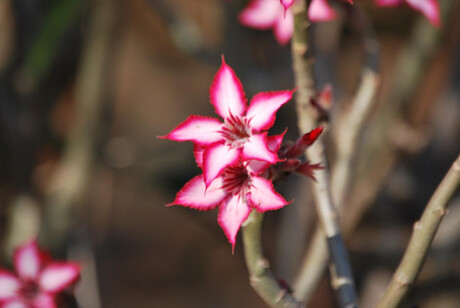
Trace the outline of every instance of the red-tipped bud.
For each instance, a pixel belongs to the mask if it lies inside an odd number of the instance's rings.
[[[322,127],[318,127],[309,132],[310,133],[305,134],[297,140],[295,144],[288,150],[284,156],[287,158],[296,158],[301,156],[310,145],[314,143],[314,142],[319,136],[322,132],[324,128]]]

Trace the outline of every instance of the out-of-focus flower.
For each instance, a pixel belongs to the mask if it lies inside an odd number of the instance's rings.
[[[163,138],[179,141],[193,141],[195,145],[204,150],[200,164],[203,170],[204,181],[207,187],[227,167],[235,164],[239,161],[256,160],[264,161],[275,164],[278,160],[277,155],[267,147],[267,130],[274,124],[276,111],[291,99],[293,91],[264,92],[256,94],[252,99],[248,108],[246,104],[246,98],[240,81],[231,68],[227,65],[222,56],[222,65],[216,74],[210,89],[210,97],[211,103],[215,108],[216,113],[223,118],[224,124],[214,118],[192,115]]]
[[[439,27],[441,23],[440,19],[439,6],[438,0],[375,0],[378,6],[385,6],[392,7],[401,5],[403,2],[407,2],[413,9],[420,12],[425,15],[425,16],[435,27]]]
[[[79,277],[80,273],[80,269],[78,264],[70,262],[59,262],[51,260],[47,254],[39,250],[36,241],[32,241],[18,248],[15,252],[13,258],[16,275],[0,268],[0,307],[5,308],[56,308],[55,295],[64,290],[75,283]]]
[[[246,26],[260,30],[266,30],[273,29],[275,37],[279,43],[283,45],[288,43],[292,37],[294,24],[293,14],[290,8],[294,4],[296,0],[252,0],[244,10],[240,13],[239,18],[240,23]],[[327,0],[312,0],[308,10],[308,17],[311,22],[319,22],[330,21],[336,18],[336,12],[330,7]],[[343,0],[352,4],[353,4],[353,0]]]
[[[294,25],[294,20],[292,12],[289,8],[288,1],[284,1],[281,4],[279,0],[252,0],[244,10],[239,15],[239,20],[242,25],[260,30],[266,30],[273,29],[274,34],[276,39],[280,44],[284,45],[288,43],[292,37]]]
[[[185,184],[183,188],[178,192],[175,199],[170,205],[180,205],[191,208],[201,210],[209,210],[219,207],[218,222],[226,235],[234,250],[237,233],[241,225],[248,217],[252,209],[262,212],[279,209],[283,207],[289,203],[280,195],[274,190],[272,182],[260,175],[269,165],[255,161],[246,161],[244,162],[230,166],[224,169],[221,175],[214,179],[208,187],[205,183],[203,175],[197,176]],[[278,138],[276,142],[282,142]]]

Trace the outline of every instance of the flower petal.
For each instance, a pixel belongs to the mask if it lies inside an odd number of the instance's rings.
[[[214,208],[221,203],[223,199],[227,196],[226,190],[221,189],[222,185],[222,179],[220,176],[213,181],[211,183],[207,189],[205,184],[203,174],[195,177],[184,185],[184,187],[178,192],[174,201],[167,205],[180,205],[191,208],[201,210],[209,210]]]
[[[253,160],[249,160],[247,165],[247,169],[249,173],[249,174],[254,175],[260,174],[262,172],[270,166],[271,164],[265,161]],[[267,137],[267,145],[270,151],[277,153],[280,148],[284,136],[287,130],[287,129],[281,134]]]
[[[267,138],[267,145],[270,151],[277,153],[279,150],[281,146],[284,136],[287,131],[287,129],[282,133],[277,135],[269,136]]]
[[[277,20],[274,27],[274,33],[275,37],[280,44],[283,45],[287,44],[291,39],[293,34],[294,26],[294,18],[293,14],[291,10],[287,10],[285,14],[279,18]]]
[[[441,22],[440,20],[439,5],[438,0],[406,0],[407,2],[413,9],[418,11],[425,15],[432,25],[436,27],[439,27]]]
[[[242,84],[230,66],[226,64],[223,55],[222,57],[222,64],[215,76],[210,88],[210,102],[215,107],[216,113],[225,119],[230,117],[230,115],[239,116],[243,115],[246,110],[246,99]]]
[[[198,144],[203,145],[208,145],[216,142],[223,139],[220,133],[222,123],[218,120],[213,118],[195,115],[190,115],[185,121],[180,124],[167,135],[163,137],[158,137],[161,138],[168,139],[176,141],[192,141]]]
[[[335,12],[329,5],[327,1],[328,0],[312,0],[308,10],[308,17],[310,21],[315,22],[330,21],[336,18],[336,16]]]
[[[199,168],[202,168],[203,158],[204,148],[196,144],[194,144],[193,152],[195,160],[196,163]]]
[[[206,149],[203,156],[203,173],[205,181],[206,186],[209,186],[212,181],[221,173],[224,168],[235,163],[239,158],[240,154],[240,150],[236,148],[233,148],[224,143],[217,143]]]
[[[80,268],[78,264],[69,262],[52,262],[47,265],[41,273],[38,283],[39,283],[40,287],[44,292],[53,294],[59,292],[63,290],[75,282],[79,278],[80,272]]]
[[[4,301],[5,300],[16,296],[17,295],[17,291],[21,288],[21,284],[18,278],[12,274],[4,270],[0,270],[0,301]]]
[[[52,295],[44,293],[42,293],[37,296],[34,299],[32,304],[34,308],[56,308],[57,306],[54,301],[54,297]]]
[[[219,209],[218,220],[218,224],[220,225],[232,246],[232,251],[234,251],[235,242],[237,233],[241,225],[247,218],[250,214],[251,210],[246,201],[245,198],[238,194],[230,197],[223,202]]]
[[[403,0],[376,0],[376,5],[379,6],[383,7],[385,6],[392,7],[397,6],[401,4]]]
[[[30,307],[27,303],[22,300],[18,298],[4,303],[1,307],[4,308],[30,308]]]
[[[290,203],[286,201],[283,197],[276,192],[273,187],[272,182],[266,179],[261,177],[253,176],[251,179],[251,186],[248,198],[252,206],[260,212],[264,212],[270,210],[275,210],[281,208]]]
[[[41,264],[41,258],[36,241],[32,241],[19,247],[14,253],[13,260],[15,269],[21,279],[28,279],[35,280],[37,277],[40,270]]]
[[[239,15],[238,18],[242,25],[250,27],[261,30],[266,30],[272,28],[280,17],[282,17],[283,13],[283,8],[277,0],[252,0]]]
[[[261,134],[253,135],[245,142],[243,146],[242,157],[243,160],[250,160],[252,159],[264,161],[274,164],[278,161],[276,154],[269,150],[267,146],[267,133]]]
[[[260,131],[269,129],[273,124],[275,120],[275,115],[279,108],[290,100],[294,91],[278,91],[276,92],[264,92],[256,94],[252,99],[247,111],[246,117],[249,121],[249,125],[253,131]]]

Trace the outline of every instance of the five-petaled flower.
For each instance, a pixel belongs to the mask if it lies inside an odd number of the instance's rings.
[[[275,37],[279,43],[283,45],[288,43],[292,37],[294,25],[294,19],[292,11],[290,7],[294,4],[295,0],[252,0],[244,10],[240,13],[239,18],[240,23],[246,26],[260,30],[264,30],[273,29]],[[336,18],[335,12],[329,5],[327,0],[312,0],[308,9],[308,17],[310,21],[315,22],[331,21]],[[352,4],[353,0],[343,0]]]
[[[439,6],[438,0],[375,0],[378,6],[387,6],[391,7],[398,6],[404,2],[406,2],[415,10],[420,12],[425,15],[425,16],[435,27],[439,27],[441,23],[440,19]]]
[[[192,141],[198,146],[204,149],[202,166],[205,185],[209,186],[213,180],[221,174],[226,167],[234,165],[240,161],[256,160],[265,161],[272,164],[278,161],[276,153],[270,150],[267,145],[267,130],[274,124],[276,111],[291,99],[293,91],[262,92],[255,95],[247,108],[246,98],[240,81],[230,66],[228,66],[222,56],[222,64],[215,76],[210,89],[210,100],[217,114],[223,118],[223,123],[216,119],[202,116],[192,115],[163,138],[179,141]]]
[[[52,261],[47,254],[39,250],[36,241],[32,241],[18,248],[14,253],[13,259],[16,275],[13,274],[6,270],[0,269],[0,307],[5,308],[56,308],[55,296],[59,293],[75,283],[79,277],[80,273],[80,269],[78,264],[70,262],[62,262]]]
[[[226,235],[234,250],[237,233],[241,225],[248,217],[252,209],[262,212],[279,209],[283,207],[289,203],[280,195],[274,190],[272,182],[264,177],[263,172],[271,165],[261,161],[252,160],[237,163],[225,168],[221,174],[211,182],[209,186],[206,185],[203,175],[197,176],[185,184],[183,188],[178,192],[174,201],[168,205],[180,205],[191,208],[201,210],[209,210],[219,207],[218,222]],[[280,147],[284,133],[280,135],[268,137],[267,143],[271,150],[277,152]],[[202,166],[203,151],[199,147],[195,149],[195,158],[198,166]]]

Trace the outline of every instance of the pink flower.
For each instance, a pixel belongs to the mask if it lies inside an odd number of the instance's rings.
[[[272,182],[261,176],[261,173],[269,166],[259,161],[247,161],[225,168],[221,174],[211,182],[209,186],[205,183],[203,175],[197,176],[185,184],[183,188],[178,192],[174,201],[170,205],[180,205],[191,208],[201,210],[209,210],[219,207],[218,222],[226,235],[234,250],[237,233],[241,225],[248,217],[252,209],[262,212],[279,209],[283,207],[289,203],[280,195],[273,188]],[[278,143],[275,148],[281,143],[282,137],[270,137],[270,143]],[[198,149],[196,157],[200,157],[200,152]],[[198,160],[196,164],[201,164]]]
[[[6,270],[0,269],[0,307],[5,308],[53,308],[57,307],[54,301],[55,295],[75,283],[79,276],[80,270],[77,264],[69,262],[62,262],[50,261],[49,256],[39,250],[35,240],[18,248],[15,252],[13,258],[16,275],[13,274]]]
[[[239,18],[240,23],[249,27],[261,30],[273,29],[275,37],[279,43],[283,45],[288,43],[292,36],[294,18],[290,8],[296,0],[252,0],[246,8],[240,13]],[[327,0],[312,0],[308,10],[308,19],[313,22],[332,21],[336,16],[335,12],[330,6]],[[353,4],[353,0],[343,0],[352,4]]]
[[[246,104],[246,98],[241,83],[230,66],[227,65],[222,56],[222,65],[216,74],[210,89],[210,97],[211,103],[215,108],[216,113],[224,119],[223,123],[214,118],[192,115],[163,138],[179,141],[191,141],[204,150],[202,162],[204,181],[207,187],[227,167],[236,164],[241,160],[260,160],[275,164],[278,160],[277,155],[267,147],[267,130],[274,124],[276,111],[291,99],[293,91],[264,92],[256,94],[252,99],[248,108]]]
[[[439,4],[437,0],[376,0],[376,4],[379,6],[385,6],[392,7],[397,6],[401,4],[405,1],[415,10],[420,12],[425,15],[428,20],[436,27],[439,27],[441,23],[440,18],[439,8]]]
[[[239,20],[242,25],[260,30],[266,30],[273,29],[276,40],[283,45],[287,44],[290,40],[292,36],[294,25],[294,20],[292,12],[289,8],[293,1],[292,0],[290,6],[287,0],[282,0],[282,4],[279,0],[252,0],[244,10],[239,15]]]

